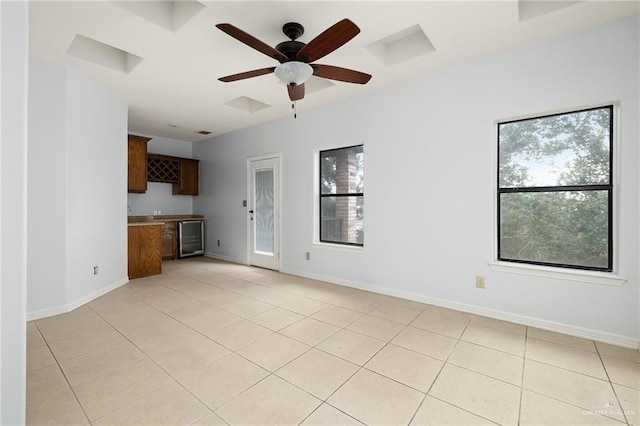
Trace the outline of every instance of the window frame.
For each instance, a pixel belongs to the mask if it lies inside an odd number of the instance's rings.
[[[591,271],[597,272],[610,273],[614,271],[614,233],[614,158],[616,121],[618,113],[615,103],[607,103],[607,104],[578,109],[565,110],[553,113],[534,115],[523,118],[496,121],[496,237],[496,258],[498,262],[502,262],[535,266],[559,268],[566,270]],[[600,184],[553,186],[509,187],[500,187],[500,131],[501,125],[591,111],[608,109],[610,114],[609,125],[609,171],[608,184]],[[608,227],[607,234],[607,267],[593,267],[589,266],[506,258],[501,256],[501,194],[525,193],[574,192],[586,192],[607,191],[607,223]]]
[[[364,204],[364,192],[354,193],[341,193],[323,194],[322,189],[322,163],[323,153],[332,151],[347,150],[358,147],[361,147],[364,155],[364,143],[353,145],[319,150],[317,159],[318,175],[318,211],[318,242],[322,244],[352,247],[359,248],[364,248],[364,241],[361,243],[356,243],[340,241],[324,240],[322,237],[322,220],[323,216],[322,211],[322,198],[341,197],[354,197],[361,196]],[[364,168],[364,160],[363,162],[363,170]]]

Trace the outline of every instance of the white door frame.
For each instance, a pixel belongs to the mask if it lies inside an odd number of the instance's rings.
[[[275,226],[274,239],[274,255],[277,260],[277,266],[276,270],[280,271],[281,263],[280,259],[282,232],[281,220],[282,198],[282,153],[274,153],[265,155],[247,158],[247,205],[246,209],[247,251],[246,265],[251,265],[251,256],[253,248],[251,246],[252,221],[250,219],[252,215],[248,212],[253,209],[252,178],[251,165],[253,161],[268,160],[276,160],[278,165],[278,172],[276,180],[274,207],[275,212],[274,222]]]

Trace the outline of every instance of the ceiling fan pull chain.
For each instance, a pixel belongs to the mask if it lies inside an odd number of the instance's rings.
[[[294,119],[298,118],[297,117],[297,105],[296,101],[293,101],[292,104],[292,109],[294,109]]]

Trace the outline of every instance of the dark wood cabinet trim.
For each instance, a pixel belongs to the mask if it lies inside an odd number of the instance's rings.
[[[177,222],[173,221],[169,221],[164,223],[162,227],[162,259],[164,260],[177,258],[178,249],[177,226]]]
[[[144,193],[147,189],[147,142],[151,139],[145,137],[133,135],[128,135],[128,192],[133,193]]]

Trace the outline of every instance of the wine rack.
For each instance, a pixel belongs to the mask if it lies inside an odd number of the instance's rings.
[[[179,162],[176,158],[160,155],[150,154],[148,155],[147,170],[147,180],[153,182],[178,183],[179,179]]]

